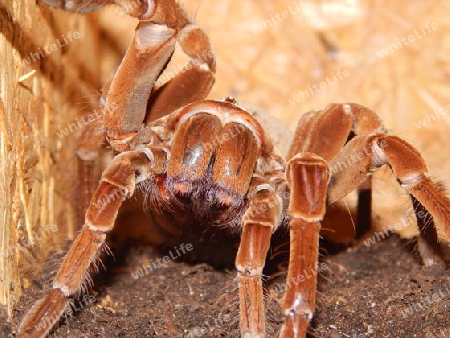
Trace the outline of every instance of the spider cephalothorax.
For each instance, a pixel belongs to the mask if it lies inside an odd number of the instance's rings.
[[[147,198],[146,206],[154,222],[170,241],[186,237],[207,252],[212,248],[235,260],[239,291],[240,313],[240,332],[243,337],[264,337],[266,332],[262,282],[262,273],[273,233],[282,226],[289,232],[290,254],[283,308],[284,322],[280,337],[304,337],[315,308],[316,278],[298,279],[302,271],[315,271],[317,266],[320,223],[326,211],[326,206],[344,197],[363,183],[381,166],[389,165],[401,186],[430,212],[446,237],[450,238],[450,201],[426,175],[426,167],[419,153],[401,138],[387,135],[377,115],[365,107],[355,104],[332,104],[323,109],[305,114],[300,119],[289,151],[285,160],[275,149],[264,129],[252,114],[241,108],[231,99],[220,101],[203,101],[214,81],[215,59],[207,37],[199,28],[191,24],[174,0],[157,1],[141,0],[138,6],[130,6],[131,0],[103,0],[55,1],[45,0],[49,4],[74,11],[91,10],[103,5],[116,3],[140,20],[134,39],[109,88],[106,98],[103,120],[88,126],[78,152],[82,169],[92,162],[100,142],[104,139],[116,151],[116,155],[108,165],[95,192],[85,185],[81,192],[88,202],[84,225],[56,275],[52,290],[33,306],[20,325],[19,335],[23,337],[40,337],[46,335],[69,305],[69,298],[84,288],[90,266],[95,261],[108,233],[113,227],[120,205],[141,186]],[[171,58],[176,42],[191,59],[185,70],[159,89],[153,85]],[[44,329],[36,324],[46,318],[49,325]],[[350,158],[358,158],[351,166],[341,166]]]

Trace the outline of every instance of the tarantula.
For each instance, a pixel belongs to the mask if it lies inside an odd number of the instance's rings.
[[[388,165],[403,188],[428,210],[450,240],[450,201],[426,175],[426,166],[418,151],[402,139],[387,135],[377,114],[359,104],[332,104],[323,109],[305,114],[300,119],[286,161],[275,150],[273,144],[257,119],[231,99],[220,101],[204,101],[214,81],[215,59],[209,40],[203,31],[191,23],[175,0],[41,0],[52,6],[75,12],[88,12],[109,4],[119,4],[130,15],[139,19],[134,38],[110,86],[106,98],[103,121],[89,125],[83,136],[90,141],[81,143],[78,155],[88,165],[98,150],[90,144],[105,141],[117,153],[103,173],[99,184],[87,206],[84,226],[74,242],[58,271],[51,290],[29,310],[19,327],[19,337],[44,337],[69,306],[69,298],[83,290],[89,277],[89,268],[97,260],[107,234],[112,228],[123,200],[132,196],[139,185],[144,187],[148,196],[148,208],[158,227],[172,239],[185,237],[205,250],[235,254],[240,306],[240,332],[243,337],[264,337],[266,332],[263,295],[262,274],[272,235],[277,228],[285,227],[290,236],[290,254],[283,310],[285,319],[279,337],[304,337],[315,310],[316,277],[297,279],[303,270],[314,271],[317,267],[320,223],[328,206],[357,188],[381,166]],[[185,70],[160,88],[155,88],[155,83],[171,58],[177,43],[191,59]],[[239,240],[237,252],[225,244],[224,237]],[[210,242],[202,242],[208,232],[219,234]],[[351,166],[341,166],[349,158],[358,158]],[[44,319],[50,324],[41,330],[37,323]],[[88,186],[81,190],[86,198],[91,194]],[[295,278],[299,283],[290,283]]]

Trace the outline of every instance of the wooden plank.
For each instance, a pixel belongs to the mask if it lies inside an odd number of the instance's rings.
[[[73,238],[77,230],[74,208],[76,203],[75,184],[75,141],[80,129],[76,119],[80,108],[91,109],[97,100],[95,93],[101,86],[102,81],[99,63],[99,50],[96,15],[84,16],[51,10],[46,6],[37,4],[33,1],[0,1],[0,209],[2,213],[0,222],[0,303],[6,305],[9,314],[21,294],[22,287],[27,287],[39,271],[48,252],[66,239]]]

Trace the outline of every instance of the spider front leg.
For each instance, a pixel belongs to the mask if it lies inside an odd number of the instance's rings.
[[[445,238],[450,242],[450,200],[433,182],[427,175],[426,165],[419,152],[412,146],[405,141],[395,136],[391,136],[384,133],[372,133],[372,134],[357,136],[348,143],[337,157],[330,163],[330,167],[336,167],[336,163],[346,158],[351,158],[355,156],[360,156],[361,160],[350,167],[336,172],[333,176],[333,181],[328,194],[329,204],[343,197],[362,183],[366,178],[383,165],[389,165],[396,179],[405,190],[417,199],[433,217],[434,224]]]
[[[86,214],[85,223],[80,233],[72,245],[55,277],[53,284],[53,290],[50,291],[30,309],[21,323],[18,331],[19,337],[45,337],[52,328],[59,320],[69,305],[68,297],[75,296],[85,289],[85,284],[90,281],[89,272],[90,266],[95,263],[104,244],[107,233],[112,230],[119,209],[125,197],[133,196],[136,184],[162,172],[166,161],[166,153],[160,149],[143,149],[139,151],[126,152],[119,155],[113,160],[104,172],[100,183],[94,194]]]
[[[315,309],[315,295],[316,291],[320,222],[325,215],[328,185],[330,180],[328,162],[336,156],[344,145],[352,129],[357,134],[373,130],[380,126],[380,120],[374,115],[361,116],[359,111],[353,112],[338,104],[333,104],[320,111],[313,111],[304,115],[300,119],[287,157],[289,161],[287,165],[286,178],[290,186],[290,194],[288,214],[290,218],[290,255],[283,308],[285,320],[279,337],[305,337],[307,330]]]
[[[262,283],[262,273],[270,243],[271,236],[281,217],[281,203],[273,188],[268,185],[263,183],[256,187],[254,182],[250,206],[244,215],[242,222],[243,228],[240,244],[236,259],[236,265],[238,272],[239,293],[240,305],[240,332],[243,337],[265,337],[265,318],[264,303]]]
[[[49,5],[70,11],[79,12],[91,11],[106,5],[113,4],[119,5],[130,15],[140,20],[136,28],[136,32],[124,58],[119,67],[110,86],[105,105],[104,114],[105,134],[110,145],[117,151],[129,150],[129,145],[140,129],[144,121],[148,122],[165,115],[187,104],[204,98],[208,93],[214,81],[215,63],[215,57],[207,36],[201,29],[190,23],[186,15],[175,0],[143,0],[139,1],[123,0],[79,0],[75,1],[61,0],[43,0]],[[164,86],[156,90],[153,86],[170,60],[177,41],[183,50],[191,59],[184,71]]]
[[[145,12],[138,16],[139,21],[134,38],[113,80],[106,100],[104,120],[107,140],[113,148],[120,152],[126,149],[131,141],[140,129],[144,121],[151,121],[187,104],[204,98],[209,92],[214,80],[215,58],[207,36],[201,29],[190,23],[185,14],[174,0],[147,1],[148,6]],[[177,41],[185,53],[192,59],[185,70],[158,90],[154,89],[154,84],[171,58]],[[150,104],[150,113],[146,110]]]
[[[290,255],[283,308],[285,316],[285,321],[279,337],[304,337],[306,333],[315,309],[315,300],[319,243],[320,222],[325,215],[326,207],[327,186],[329,181],[328,166],[325,160],[319,156],[312,153],[304,152],[293,156],[287,164],[286,178],[289,184],[291,193],[288,212],[290,217],[289,227],[290,231]]]

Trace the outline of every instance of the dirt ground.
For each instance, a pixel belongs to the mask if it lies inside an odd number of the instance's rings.
[[[63,320],[50,337],[238,337],[238,307],[234,269],[216,270],[205,264],[191,265],[175,259],[152,272],[142,270],[142,275],[136,279],[136,272],[145,265],[167,254],[146,246],[133,246],[125,250],[114,249],[115,258],[103,260],[108,269],[97,278],[95,288],[83,299],[74,303],[75,315]],[[396,236],[392,236],[368,247],[363,244],[356,248],[348,249],[337,254],[324,256],[322,262],[326,267],[320,275],[317,307],[311,330],[311,337],[427,337],[449,337],[450,297],[450,273],[434,268],[426,268],[422,266],[410,246]],[[17,324],[24,313],[48,286],[60,258],[53,256],[49,261],[47,272],[30,288],[15,311],[13,324],[4,322],[2,332],[4,337],[13,337]],[[269,282],[267,294],[269,336],[275,336],[282,322],[280,308],[276,300],[281,297],[280,284],[284,276],[280,275]]]

